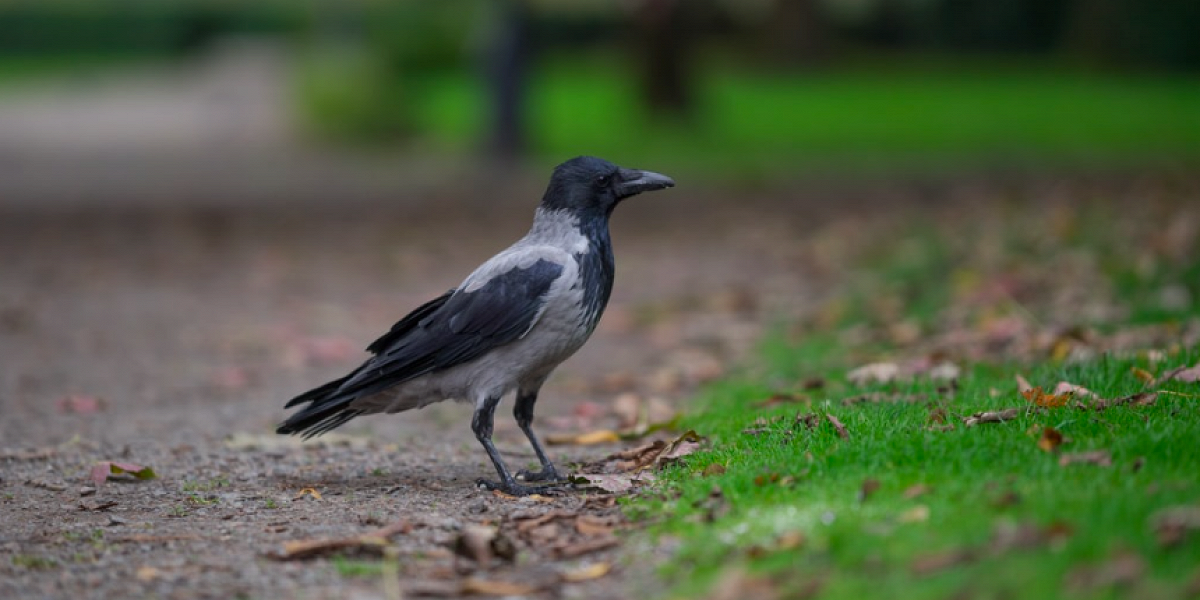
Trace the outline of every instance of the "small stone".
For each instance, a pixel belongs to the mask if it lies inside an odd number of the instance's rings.
[[[80,496],[85,497],[90,496],[95,494],[97,490],[93,487],[85,486],[80,488]]]
[[[109,519],[107,525],[110,526],[118,526],[126,524],[127,521],[119,517],[113,515],[109,515]]]
[[[487,512],[489,507],[485,500],[479,499],[469,505],[468,511],[473,514],[481,514]]]

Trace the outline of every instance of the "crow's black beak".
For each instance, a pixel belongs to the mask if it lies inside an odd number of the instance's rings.
[[[648,171],[621,168],[618,173],[619,180],[614,187],[619,199],[623,199],[644,192],[672,187],[676,184],[671,178],[664,175]]]

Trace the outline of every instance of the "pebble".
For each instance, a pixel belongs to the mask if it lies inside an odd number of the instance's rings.
[[[486,501],[482,499],[480,499],[471,503],[468,507],[469,512],[473,514],[481,514],[487,512],[489,507]]]
[[[81,496],[84,497],[90,496],[96,493],[96,488],[92,487],[85,486],[81,487],[79,491]]]

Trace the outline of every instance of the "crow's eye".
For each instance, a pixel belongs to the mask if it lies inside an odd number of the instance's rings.
[[[601,175],[596,178],[596,183],[598,187],[603,187],[608,185],[610,180],[610,176],[606,175]]]

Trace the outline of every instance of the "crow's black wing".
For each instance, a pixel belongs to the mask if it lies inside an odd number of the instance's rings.
[[[425,303],[394,324],[388,332],[371,343],[366,350],[374,354],[378,354],[397,341],[401,339],[408,333],[418,326],[422,321],[442,307],[456,290],[452,289],[442,295]]]
[[[553,283],[563,273],[563,265],[542,258],[526,268],[512,268],[495,276],[473,291],[453,290],[436,308],[430,303],[415,311],[426,313],[417,318],[410,315],[395,326],[391,332],[372,345],[376,355],[338,389],[338,394],[368,395],[425,374],[450,368],[477,358],[489,351],[517,340],[532,327],[546,301],[546,295]]]

